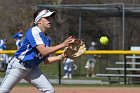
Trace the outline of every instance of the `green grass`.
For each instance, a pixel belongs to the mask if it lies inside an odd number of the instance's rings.
[[[2,79],[5,75],[5,72],[0,72],[0,76]]]

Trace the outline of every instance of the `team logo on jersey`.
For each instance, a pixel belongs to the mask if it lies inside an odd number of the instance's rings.
[[[37,58],[42,59],[43,59],[43,55],[41,53],[37,53],[36,56]]]

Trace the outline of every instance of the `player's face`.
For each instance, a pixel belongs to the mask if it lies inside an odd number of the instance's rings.
[[[48,18],[41,18],[41,22],[42,26],[45,26],[43,27],[47,29],[51,27],[51,20],[50,22],[51,17],[46,17]]]

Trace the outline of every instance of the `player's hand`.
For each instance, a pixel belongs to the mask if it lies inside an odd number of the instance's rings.
[[[71,36],[67,38],[62,44],[66,47],[73,43],[74,43],[75,39],[73,36]]]

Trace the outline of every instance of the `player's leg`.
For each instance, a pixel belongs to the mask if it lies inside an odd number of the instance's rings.
[[[95,77],[96,76],[95,73],[95,61],[92,61],[91,68],[91,77]]]
[[[1,84],[0,89],[0,93],[9,93],[11,90],[15,85],[15,84],[21,80],[21,78],[17,76],[20,74],[19,70],[15,69],[11,69],[10,71],[11,72],[7,74],[4,78]],[[17,72],[16,73],[16,74],[13,73]]]
[[[20,67],[20,64],[19,64],[17,59],[13,58],[9,64],[8,63],[8,67],[6,71],[6,75],[3,80],[0,87],[0,93],[9,93],[11,90],[15,85],[17,83],[25,76],[23,75],[27,75],[25,73],[29,72],[26,70],[15,67],[15,66],[19,65]]]
[[[91,59],[88,59],[88,64],[87,73],[87,77],[91,76],[91,70],[92,64],[91,63]]]
[[[37,69],[34,69],[30,72],[28,74],[24,79],[31,83],[32,84],[36,87],[43,93],[54,93],[54,89],[49,81],[40,70],[36,68]]]
[[[87,60],[87,62],[85,66],[86,70],[87,68],[86,73],[86,77],[89,77],[90,65],[89,61],[91,60]]]
[[[72,78],[72,72],[73,62],[69,62],[68,65],[68,75],[71,80]]]
[[[68,63],[64,63],[64,74],[63,78],[68,78]]]
[[[86,63],[85,68],[88,68],[89,66],[89,59]]]

